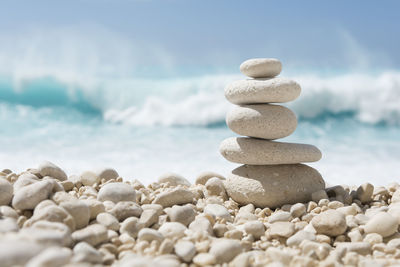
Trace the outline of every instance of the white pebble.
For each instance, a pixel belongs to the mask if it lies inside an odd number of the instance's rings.
[[[277,211],[269,217],[268,218],[268,222],[271,223],[277,222],[280,221],[287,221],[291,220],[292,216],[290,213],[291,212],[281,211]]]
[[[174,247],[176,255],[183,261],[188,263],[191,262],[196,253],[196,249],[193,243],[189,241],[178,241],[175,245]]]
[[[78,230],[73,233],[72,232],[72,237],[75,242],[86,242],[91,245],[95,246],[108,240],[107,232],[107,228],[104,226],[100,224],[92,224],[80,230]]]
[[[112,168],[103,168],[96,171],[95,172],[100,179],[102,180],[103,179],[106,181],[113,179],[117,179],[119,176],[118,172],[114,169]]]
[[[225,220],[230,222],[234,220],[233,219],[229,212],[224,206],[217,204],[207,204],[207,205],[204,209],[204,213],[207,214],[209,214],[216,217],[216,218],[220,218],[225,219]]]
[[[195,212],[191,205],[187,205],[181,206],[175,205],[167,212],[169,219],[170,217],[170,221],[175,222],[179,222],[185,225],[186,226],[190,224],[195,218],[196,213]]]
[[[288,222],[279,221],[271,224],[268,231],[269,231],[270,236],[273,238],[277,238],[282,237],[287,238],[291,236],[294,232],[295,231],[294,224],[290,222]]]
[[[316,237],[314,233],[307,231],[301,230],[299,231],[287,239],[286,244],[289,246],[298,246],[305,240],[315,241]]]
[[[388,213],[384,212],[379,212],[372,218],[366,224],[364,229],[365,233],[377,233],[381,235],[383,237],[387,237],[397,232],[398,228],[398,220]]]
[[[1,178],[0,179],[0,206],[3,205],[8,205],[10,202],[12,198],[13,194],[13,188],[12,184],[5,179]]]
[[[292,217],[297,218],[295,217],[300,217],[306,213],[306,208],[304,204],[302,203],[297,203],[292,206],[291,205],[290,211],[290,215],[291,213]]]
[[[144,228],[140,230],[138,234],[138,240],[145,240],[149,242],[150,243],[154,240],[155,240],[159,243],[160,243],[164,240],[164,236],[158,231],[154,229],[148,228]]]
[[[28,262],[26,266],[29,267],[54,267],[63,266],[67,264],[71,258],[72,257],[72,253],[71,249],[67,248],[53,247],[51,247],[43,251],[38,255],[33,258]]]
[[[86,242],[80,242],[75,245],[73,249],[74,255],[73,261],[76,262],[87,262],[95,264],[97,263],[101,263],[102,261],[102,254]]]
[[[115,217],[111,214],[104,212],[97,215],[96,220],[97,222],[103,225],[108,229],[116,231],[118,231],[120,226],[119,223],[119,222],[116,217]]]
[[[100,190],[97,197],[98,200],[103,202],[108,200],[117,203],[121,201],[129,201],[136,202],[136,192],[134,188],[128,184],[124,183],[117,182],[115,183],[109,183],[103,186]]]
[[[53,187],[52,183],[48,181],[40,181],[33,184],[28,185],[20,189],[16,192],[12,201],[12,206],[16,209],[22,210],[26,210],[33,209],[37,204],[43,200],[47,199],[52,191]]]
[[[230,239],[220,238],[222,239],[218,239],[214,240],[211,246],[209,253],[215,256],[216,260],[216,263],[222,264],[223,263],[229,262],[239,254],[243,251],[242,250],[241,244],[239,241]]]
[[[155,204],[159,204],[163,206],[164,207],[170,207],[174,205],[181,205],[189,203],[192,203],[195,197],[195,196],[190,190],[182,188],[174,188],[169,190],[168,190],[158,194],[153,202]]]
[[[245,223],[244,225],[244,229],[247,234],[250,234],[254,236],[254,238],[258,239],[265,234],[265,227],[263,223],[257,220],[253,220],[255,221],[250,221]]]
[[[140,229],[140,225],[138,223],[139,219],[135,217],[131,217],[126,219],[121,223],[120,228],[120,233],[123,234],[125,233],[134,238],[136,238]]]
[[[184,236],[187,229],[183,224],[176,222],[167,222],[163,224],[158,230],[163,236],[167,238],[174,239],[174,238],[178,239]]]
[[[68,177],[67,176],[65,172],[59,167],[55,165],[55,164],[48,161],[47,161],[40,163],[38,170],[41,176],[43,177],[48,176],[52,177],[61,181],[67,180]]]
[[[131,216],[140,217],[143,211],[141,207],[137,204],[135,202],[127,201],[121,201],[116,204],[110,211],[110,213],[114,215],[119,221],[122,221]]]
[[[175,186],[179,185],[190,186],[190,182],[185,178],[180,175],[173,173],[169,173],[171,172],[161,175],[158,179],[158,183],[169,183],[170,186]]]
[[[87,226],[89,222],[90,218],[90,210],[88,206],[85,202],[77,200],[73,200],[75,201],[69,201],[60,203],[60,206],[66,210],[74,218],[75,224],[76,229],[80,229]]]
[[[314,217],[311,222],[312,226],[314,227],[318,234],[324,234],[330,236],[337,236],[342,234],[346,231],[347,227],[345,216],[345,215],[335,210],[328,210],[326,211],[321,213]]]
[[[211,178],[215,177],[221,179],[221,180],[225,180],[225,177],[217,173],[208,171],[207,172],[203,172],[197,176],[195,180],[195,184],[200,184],[205,185],[207,181]]]
[[[92,186],[97,183],[97,185],[100,181],[100,177],[95,173],[91,171],[85,171],[80,175],[79,180],[83,185],[88,186]]]

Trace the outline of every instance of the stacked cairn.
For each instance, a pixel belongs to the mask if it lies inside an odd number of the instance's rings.
[[[275,208],[283,205],[310,201],[312,193],[325,188],[325,183],[318,171],[313,168],[300,163],[319,161],[322,155],[319,149],[312,145],[272,141],[273,140],[286,137],[293,133],[297,126],[297,118],[291,110],[283,106],[270,103],[284,103],[294,100],[300,95],[301,89],[300,85],[291,79],[276,77],[281,72],[282,66],[280,60],[269,58],[249,59],[241,64],[240,69],[243,74],[251,78],[234,82],[225,87],[225,95],[228,101],[236,105],[227,115],[226,121],[229,128],[236,133],[245,137],[234,137],[224,140],[220,146],[220,152],[228,161],[245,164],[235,169],[228,175],[225,186],[228,193],[231,198],[242,205],[253,204],[259,207],[266,207]]]

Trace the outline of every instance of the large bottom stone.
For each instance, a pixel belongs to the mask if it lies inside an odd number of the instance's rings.
[[[313,168],[303,164],[288,164],[286,165],[267,165],[263,166],[257,165],[243,165],[233,170],[227,177],[225,183],[226,191],[232,199],[242,205],[246,205],[251,203],[258,207],[264,208],[265,207],[275,208],[283,205],[310,201],[312,193],[325,188],[325,183],[318,171]]]

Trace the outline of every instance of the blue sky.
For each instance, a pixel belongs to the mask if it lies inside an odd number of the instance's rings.
[[[384,69],[400,67],[400,17],[398,13],[400,6],[399,1],[317,1],[259,1],[205,0],[201,1],[187,0],[162,0],[158,1],[146,0],[99,0],[61,1],[47,0],[29,1],[11,0],[2,2],[0,10],[0,35],[2,42],[10,40],[9,46],[0,45],[1,50],[17,48],[16,53],[29,49],[30,38],[38,33],[50,40],[56,33],[74,37],[79,45],[87,43],[86,49],[95,43],[98,49],[110,54],[119,53],[119,42],[124,53],[133,54],[138,64],[152,63],[169,64],[176,66],[217,66],[226,67],[237,66],[238,62],[251,57],[276,57],[286,62],[289,67],[307,68],[354,69]],[[44,49],[43,53],[50,49],[55,55],[63,52],[56,47],[62,39]],[[115,40],[115,44],[110,45],[111,40]]]

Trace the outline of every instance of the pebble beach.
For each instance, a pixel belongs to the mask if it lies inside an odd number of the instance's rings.
[[[44,162],[37,167],[17,174],[6,168],[0,172],[0,266],[236,266],[395,266],[400,263],[400,234],[398,230],[400,219],[400,186],[397,182],[384,187],[366,183],[358,187],[335,186],[314,192],[308,202],[283,205],[274,209],[258,207],[252,204],[240,205],[229,197],[225,189],[225,178],[218,173],[206,172],[199,175],[193,184],[180,175],[168,173],[159,177],[157,181],[145,186],[139,180],[125,181],[114,169],[108,168],[95,171],[86,171],[78,175],[68,175],[59,167],[49,162]]]
[[[150,1],[104,0],[38,1],[2,1],[0,21],[0,214],[0,267],[400,267],[400,15],[400,1],[388,0],[384,5],[371,0],[341,1]]]
[[[290,135],[297,128],[297,119],[293,111],[279,104],[294,100],[300,95],[301,86],[293,80],[278,77],[283,65],[276,59],[248,59],[239,68],[249,79],[230,83],[225,89],[225,97],[236,106],[227,116],[226,123],[233,132],[244,136],[225,139],[220,146],[220,154],[231,162],[242,164],[225,175],[213,172],[200,173],[195,179],[188,179],[176,173],[166,173],[147,185],[138,180],[123,179],[113,167],[86,171],[76,175],[68,175],[60,166],[48,161],[19,173],[6,168],[0,172],[0,266],[56,267],[61,266],[180,266],[223,266],[229,267],[276,266],[400,266],[400,184],[393,183],[385,187],[365,183],[357,187],[345,185],[327,186],[319,171],[304,163],[319,161],[323,154],[314,145],[274,141]]]

